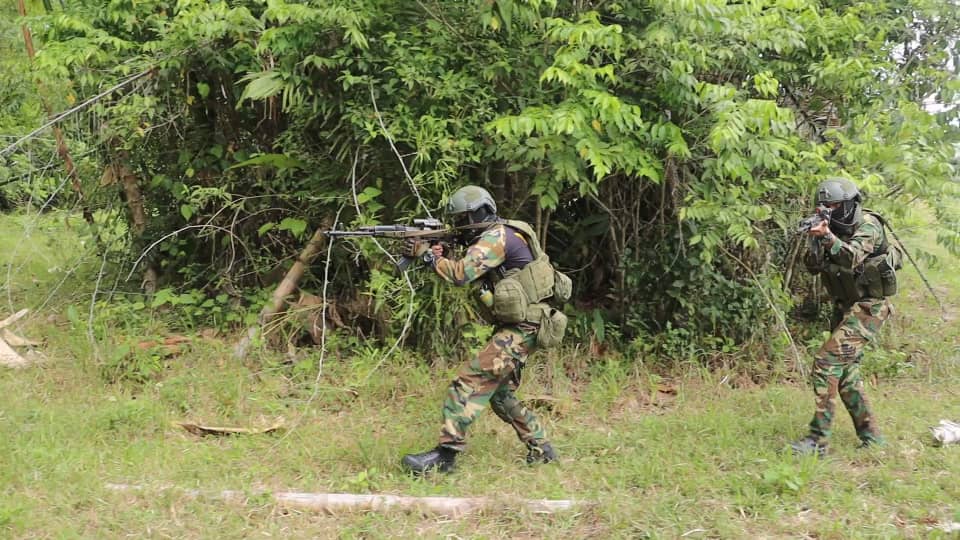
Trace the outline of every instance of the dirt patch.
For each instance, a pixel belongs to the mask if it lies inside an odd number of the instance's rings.
[[[635,418],[639,415],[658,414],[665,414],[674,408],[677,400],[677,391],[675,387],[669,384],[659,384],[656,388],[646,389],[635,387],[627,387],[611,408],[611,416],[615,419]]]

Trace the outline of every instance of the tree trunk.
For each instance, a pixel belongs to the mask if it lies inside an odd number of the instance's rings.
[[[52,129],[55,137],[58,154],[64,162],[67,174],[71,181],[72,187],[79,199],[83,200],[82,188],[80,179],[60,128],[55,125]],[[26,49],[30,62],[33,62],[35,55],[31,32],[27,24],[22,24],[22,31]],[[52,108],[45,97],[46,93],[41,82],[37,81],[39,96],[49,118],[54,116]],[[18,0],[18,10],[21,17],[26,17],[27,13],[24,0]],[[88,209],[84,208],[82,213],[85,219],[89,224],[93,224],[93,215]]]
[[[125,163],[121,162],[113,165],[113,173],[120,183],[126,195],[126,201],[131,214],[132,227],[131,230],[135,238],[142,235],[146,227],[147,218],[144,203],[144,199],[139,184],[139,179],[130,169]],[[125,160],[127,157],[126,153],[121,153],[120,158]]]
[[[131,235],[136,241],[142,237],[147,225],[147,213],[145,207],[143,193],[139,184],[139,177],[128,167],[129,157],[128,152],[121,150],[111,152],[112,158],[112,164],[107,167],[101,181],[101,185],[119,183],[124,192],[127,206],[130,213]],[[156,292],[159,274],[154,264],[147,262],[141,283],[141,288],[148,296]]]
[[[237,359],[244,359],[254,338],[256,338],[263,326],[275,315],[280,311],[286,298],[296,290],[299,282],[308,266],[320,251],[325,243],[323,232],[328,226],[325,222],[315,233],[300,254],[275,291],[270,301],[262,309],[254,326],[249,327],[234,349],[234,354]]]

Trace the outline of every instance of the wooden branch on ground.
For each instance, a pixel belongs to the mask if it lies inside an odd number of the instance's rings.
[[[35,346],[40,344],[38,342],[20,337],[6,328],[26,315],[30,311],[27,309],[22,309],[16,313],[0,321],[0,366],[12,368],[22,368],[29,365],[30,361],[26,360],[11,347],[13,346]]]
[[[27,309],[23,309],[5,319],[0,322],[0,329],[4,328],[26,315],[30,311]]]
[[[221,436],[226,435],[249,434],[269,434],[277,431],[283,428],[284,422],[280,420],[268,427],[264,428],[254,428],[207,426],[191,422],[174,422],[177,426],[181,427],[192,434],[200,436],[215,435]]]
[[[330,513],[353,511],[375,511],[380,512],[392,510],[417,511],[428,514],[459,516],[482,509],[506,505],[525,508],[533,512],[546,514],[572,509],[578,505],[583,505],[583,501],[563,500],[508,500],[479,497],[468,498],[448,497],[416,497],[391,495],[323,493],[278,492],[270,494],[277,505]],[[184,495],[190,498],[204,497],[230,501],[242,502],[251,496],[251,492],[227,490],[216,493],[205,493],[198,490],[183,490]],[[106,484],[107,489],[121,492],[144,491],[142,486],[122,484]]]
[[[325,237],[323,232],[327,227],[325,223],[317,230],[276,289],[270,301],[263,308],[260,313],[256,324],[247,329],[244,335],[235,347],[234,352],[234,357],[241,360],[246,357],[250,346],[254,339],[269,320],[280,311],[284,304],[286,298],[294,292],[307,267],[317,255],[325,243]]]
[[[7,329],[2,329],[0,332],[0,338],[9,345],[15,347],[36,347],[41,345],[41,343],[37,341],[24,338],[13,333]]]
[[[0,366],[12,368],[22,368],[27,366],[30,363],[26,360],[15,351],[2,339],[0,339]]]

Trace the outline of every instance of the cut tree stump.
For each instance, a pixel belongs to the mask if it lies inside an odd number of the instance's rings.
[[[543,513],[547,514],[570,509],[586,503],[581,501],[565,500],[517,500],[495,499],[481,497],[469,498],[447,497],[419,497],[366,494],[281,492],[271,493],[263,492],[272,497],[277,504],[283,506],[330,513],[361,511],[371,511],[382,512],[391,510],[416,511],[431,514],[458,516],[487,508],[497,508],[508,504],[511,508],[520,507],[525,508],[535,513]],[[182,493],[189,498],[212,498],[226,501],[241,502],[254,495],[249,492],[230,490],[207,493],[197,490],[183,490]],[[122,484],[106,484],[107,489],[124,492],[141,492],[146,490],[141,486]]]

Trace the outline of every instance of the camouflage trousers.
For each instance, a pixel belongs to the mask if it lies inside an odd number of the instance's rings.
[[[822,445],[826,445],[831,432],[831,427],[834,417],[834,399],[838,394],[851,417],[859,440],[868,443],[882,442],[881,437],[864,391],[864,384],[859,371],[865,345],[875,339],[880,329],[894,311],[887,299],[879,300],[864,300],[856,303],[842,315],[832,334],[816,354],[811,378],[816,400],[816,411],[810,423],[810,436]]]
[[[457,450],[464,450],[466,431],[471,424],[489,405],[500,419],[513,427],[521,441],[529,445],[537,446],[547,441],[545,431],[534,414],[518,400],[514,393],[520,383],[520,376],[524,362],[536,345],[536,328],[524,325],[498,328],[487,345],[462,368],[450,386],[442,409],[443,421],[439,441],[439,445]]]

